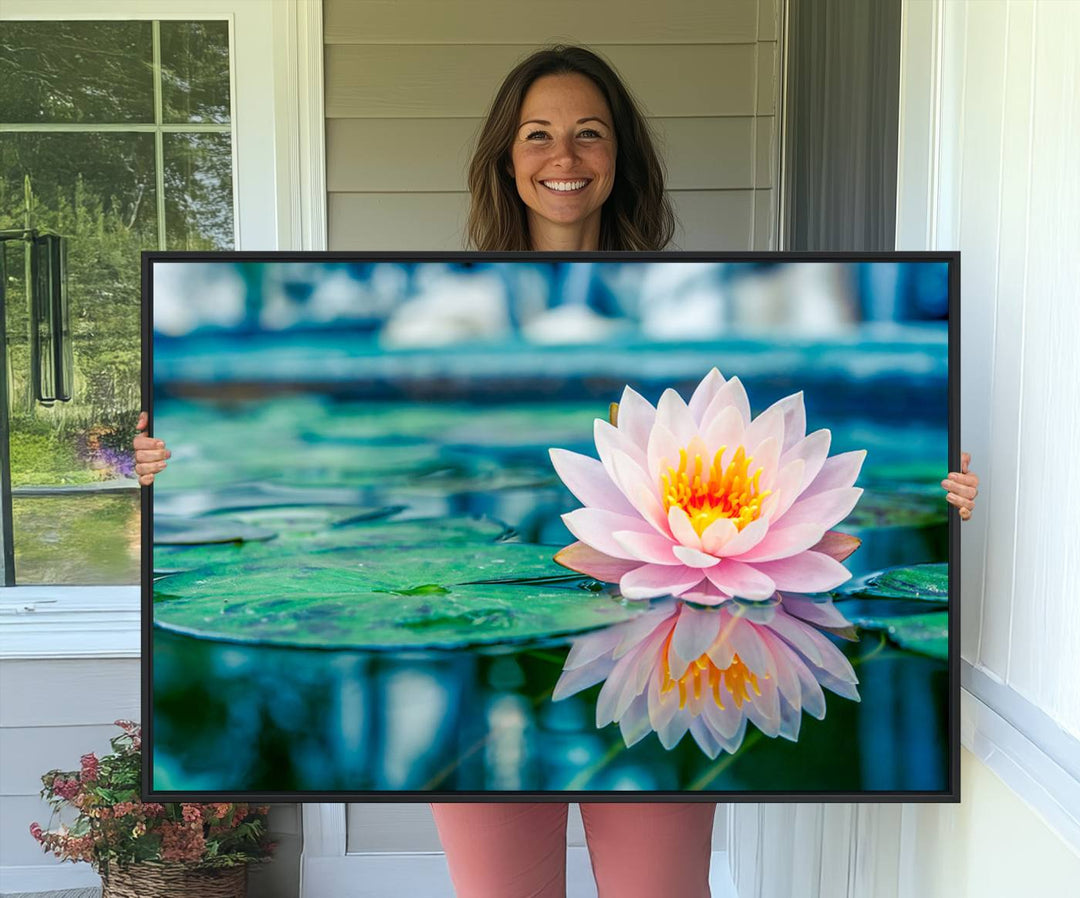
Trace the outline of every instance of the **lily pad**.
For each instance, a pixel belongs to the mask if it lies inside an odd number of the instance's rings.
[[[516,541],[516,533],[500,522],[487,518],[454,518],[364,521],[349,523],[350,518],[337,520],[325,513],[334,509],[260,509],[236,515],[247,522],[273,521],[281,530],[277,539],[270,543],[178,546],[154,545],[154,568],[157,573],[176,573],[209,566],[215,567],[322,550],[399,545],[437,545],[446,546]]]
[[[470,583],[491,573],[525,578],[566,573],[551,560],[552,548],[510,543],[472,546],[390,546],[317,552],[198,570],[161,579],[155,583],[154,621],[159,627],[205,638],[264,644],[333,648],[448,647],[523,640],[579,632],[628,620],[645,610],[646,603],[631,603],[607,593],[510,582]]]
[[[860,577],[840,587],[834,594],[839,598],[875,598],[940,603],[948,603],[948,565],[943,563],[930,563],[889,569]]]
[[[924,614],[899,617],[855,617],[853,622],[864,629],[884,632],[890,641],[899,647],[942,660],[948,660],[948,634],[949,616],[947,612],[939,611]]]
[[[260,541],[270,540],[276,535],[276,531],[228,518],[217,518],[211,519],[195,517],[164,515],[154,515],[154,545],[181,545],[185,546]]]
[[[948,506],[942,495],[930,495],[914,492],[883,492],[868,488],[860,498],[854,509],[839,528],[845,531],[875,528],[889,528],[898,527],[917,528],[948,525]]]
[[[355,508],[354,515],[365,514],[373,518],[384,517],[401,509],[385,506],[372,506],[369,501],[370,493],[364,490],[338,487],[302,487],[266,482],[247,482],[225,485],[212,489],[169,492],[155,496],[155,518],[159,513],[188,515],[267,508],[305,507],[313,505],[349,506]]]

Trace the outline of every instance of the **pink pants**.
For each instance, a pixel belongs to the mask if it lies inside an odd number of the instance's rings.
[[[567,803],[443,803],[431,805],[458,898],[565,898]],[[628,804],[597,803],[580,806],[599,898],[661,898],[668,895],[683,898],[710,898],[708,881],[715,803]]]

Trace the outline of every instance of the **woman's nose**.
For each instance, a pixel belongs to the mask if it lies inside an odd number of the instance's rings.
[[[577,159],[577,149],[572,136],[567,136],[556,139],[552,149],[552,160],[557,162],[561,161],[566,163],[571,164]]]

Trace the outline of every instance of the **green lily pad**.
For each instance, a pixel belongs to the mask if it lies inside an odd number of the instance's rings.
[[[942,660],[948,660],[948,636],[949,616],[947,612],[939,611],[924,614],[895,617],[855,617],[853,623],[864,629],[884,632],[890,641],[901,648]]]
[[[917,528],[948,525],[948,505],[944,499],[944,493],[931,495],[915,492],[883,492],[868,488],[860,498],[854,509],[843,522],[841,529],[846,531],[876,528],[897,527]]]
[[[183,546],[260,541],[270,540],[276,535],[276,531],[243,522],[235,519],[223,518],[210,519],[194,517],[162,515],[154,515],[154,545],[168,545]]]
[[[925,602],[948,603],[948,565],[942,562],[894,568],[860,577],[840,587],[834,594],[839,598],[859,598],[896,599]]]
[[[349,523],[350,517],[334,518],[332,508],[312,509],[259,509],[237,514],[236,518],[251,523],[272,522],[280,529],[278,538],[269,543],[177,546],[154,545],[154,568],[157,573],[175,573],[208,566],[214,567],[321,550],[398,545],[432,545],[451,546],[515,541],[517,535],[503,523],[487,518],[452,518],[366,521]]]
[[[523,640],[579,632],[628,620],[645,610],[646,603],[629,603],[608,593],[510,582],[474,583],[491,575],[526,578],[566,573],[550,559],[553,548],[509,543],[461,546],[390,546],[341,549],[207,568],[163,578],[155,583],[154,623],[163,628],[204,638],[264,644],[332,648],[448,647]]]
[[[386,516],[400,509],[383,506],[370,506],[369,493],[363,490],[338,487],[300,487],[269,482],[249,482],[224,485],[211,489],[170,492],[155,496],[155,513],[196,515],[226,511],[231,512],[263,508],[305,507],[313,505],[328,506],[349,506],[355,508],[354,515],[367,514],[374,518]]]

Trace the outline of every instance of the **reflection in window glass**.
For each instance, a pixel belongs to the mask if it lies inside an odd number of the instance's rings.
[[[229,134],[210,133],[164,134],[166,245],[169,250],[227,250],[233,247],[232,164],[231,140]]]
[[[15,564],[19,584],[61,583],[73,585],[134,584],[140,583],[140,493],[134,489],[122,494],[87,494],[18,498],[13,499],[13,528],[15,540]]]
[[[7,123],[150,123],[154,121],[151,21],[4,21],[0,34],[0,121]]]
[[[163,121],[167,123],[226,123],[230,120],[229,48],[228,25],[227,21],[186,22],[163,21],[160,25],[162,80]]]
[[[228,36],[227,22],[119,22],[52,22],[5,23],[0,38],[0,119],[15,127],[0,134],[0,229],[30,228],[67,237],[68,293],[74,376],[72,401],[43,405],[31,396],[29,322],[22,240],[2,243],[6,263],[4,339],[9,377],[11,469],[16,583],[102,584],[139,582],[139,489],[134,474],[131,442],[141,401],[140,252],[158,248],[232,249],[233,213]],[[166,133],[155,117],[154,35],[161,39],[163,109],[172,125],[196,124],[198,133]],[[48,128],[56,122],[77,126],[59,133]]]

